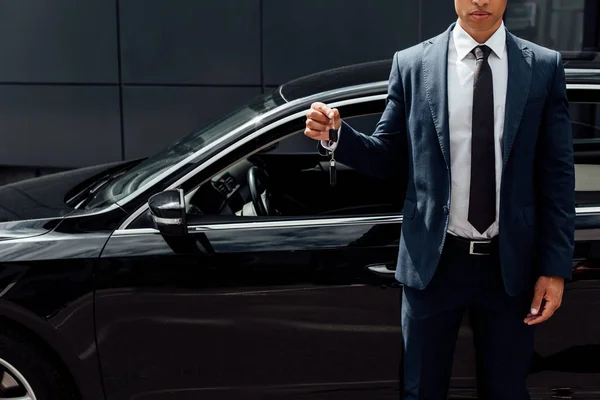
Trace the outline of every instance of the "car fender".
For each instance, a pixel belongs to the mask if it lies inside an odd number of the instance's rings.
[[[19,328],[24,328],[55,353],[72,377],[77,388],[83,399],[98,400],[104,400],[103,389],[100,378],[99,366],[97,362],[84,364],[69,345],[51,325],[47,321],[28,310],[18,305],[0,298],[0,319],[8,320]],[[89,367],[92,363],[95,367]]]

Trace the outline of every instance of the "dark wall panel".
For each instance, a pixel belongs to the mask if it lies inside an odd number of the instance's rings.
[[[246,103],[253,97],[260,94],[260,89],[256,88],[198,87],[125,87],[124,95],[125,155],[127,159],[147,156],[154,153],[174,141],[203,127],[204,125]]]
[[[118,79],[116,28],[116,7],[114,1],[98,0],[6,0],[0,2],[0,53],[2,57],[0,64],[0,82],[84,82],[88,83],[107,82],[116,83]]]
[[[121,0],[120,5],[120,15],[123,79],[126,83],[165,83],[226,84],[234,85],[247,84],[260,84],[260,13],[259,0],[229,0],[209,1],[187,0]]]
[[[418,43],[418,0],[399,1],[330,0],[326,1],[316,0],[292,1],[264,0],[264,76],[267,84],[280,84],[290,79],[321,70],[348,64],[391,58],[396,50]]]
[[[2,139],[0,147],[0,165],[28,166],[76,167],[120,160],[119,96],[117,87],[51,86],[23,86],[3,85],[0,91],[0,135]]]
[[[457,21],[458,19],[454,5],[454,1],[450,0],[446,0],[431,2],[431,0],[420,0],[422,3],[421,17],[422,35],[422,40],[425,40],[444,32],[452,23]]]

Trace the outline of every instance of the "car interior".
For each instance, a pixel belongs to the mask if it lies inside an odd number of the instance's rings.
[[[342,164],[336,163],[336,185],[330,185],[329,157],[317,154],[315,141],[312,153],[289,154],[273,152],[259,152],[236,163],[187,195],[188,213],[193,214],[247,217],[278,217],[310,217],[400,214],[404,193],[402,182],[381,180],[374,177],[364,175]]]

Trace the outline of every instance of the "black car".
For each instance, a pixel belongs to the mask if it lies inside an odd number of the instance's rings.
[[[385,106],[390,60],[327,71],[290,82],[148,158],[68,171],[0,187],[0,399],[96,399],[121,400],[204,399],[397,399],[401,385],[402,343],[400,324],[401,290],[394,277],[406,181],[381,181],[338,164],[336,185],[330,185],[329,156],[317,153],[316,142],[303,136],[306,112],[314,100],[337,106],[348,123],[365,132],[372,132]],[[536,398],[600,398],[600,68],[587,54],[565,54],[576,161],[577,230],[573,280],[567,283],[563,305],[552,319],[539,326],[529,387]],[[476,373],[471,331],[466,314],[457,345],[450,393],[458,399],[476,396]]]

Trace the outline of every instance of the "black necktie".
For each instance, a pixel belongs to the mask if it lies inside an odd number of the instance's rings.
[[[491,50],[488,46],[483,45],[471,50],[477,59],[477,64],[474,77],[473,96],[472,127],[471,171],[470,193],[468,219],[475,229],[483,234],[495,220],[496,200],[494,129],[494,116],[493,83],[492,72],[488,60]]]

